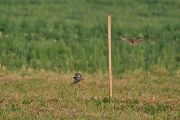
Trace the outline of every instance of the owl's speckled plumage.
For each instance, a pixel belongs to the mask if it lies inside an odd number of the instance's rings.
[[[83,76],[79,73],[75,73],[75,76],[73,77],[74,81],[73,84],[79,83],[82,79],[83,81]]]
[[[123,37],[124,38],[120,38],[125,42],[129,44],[129,45],[136,46],[143,43],[143,39],[137,38]]]

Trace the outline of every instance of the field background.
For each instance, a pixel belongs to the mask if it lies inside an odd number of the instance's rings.
[[[24,67],[39,69],[48,69],[62,71],[66,72],[71,71],[95,72],[99,70],[105,72],[107,69],[107,15],[112,15],[112,24],[113,72],[116,74],[126,71],[133,70],[139,68],[148,69],[155,65],[163,67],[171,71],[176,70],[180,67],[180,26],[179,22],[180,18],[180,4],[178,0],[169,1],[171,0],[142,0],[138,1],[132,0],[114,0],[110,1],[106,0],[78,0],[74,1],[66,0],[25,0],[1,0],[0,9],[0,38],[1,42],[0,47],[0,63],[9,69],[14,69]],[[123,36],[142,37],[145,41],[143,45],[136,47],[132,47],[125,44],[119,38]]]
[[[0,119],[83,119],[130,119],[159,119],[176,120],[180,119],[180,35],[180,0],[81,0],[0,0]],[[114,87],[113,93],[115,97],[110,101],[106,96],[108,95],[107,70],[108,66],[107,45],[107,15],[112,15],[112,57],[114,81],[113,83]],[[122,42],[120,38],[126,36],[144,38],[144,44],[134,47]],[[81,71],[86,78],[84,82],[76,86],[69,85],[74,74],[74,71]]]

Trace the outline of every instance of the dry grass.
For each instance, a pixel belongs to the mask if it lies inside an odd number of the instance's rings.
[[[101,73],[91,74],[84,74],[85,80],[79,84],[75,85],[71,85],[73,73],[61,74],[44,70],[40,71],[28,70],[24,71],[20,70],[20,72],[12,73],[0,72],[0,119],[61,119],[118,119],[122,120],[141,119],[173,119],[178,120],[180,117],[180,78],[178,74],[172,75],[167,75],[169,74],[159,76],[155,73],[147,73],[141,70],[137,70],[129,73],[123,74],[118,78],[113,80],[113,97],[110,101],[108,97],[108,85],[107,76]]]

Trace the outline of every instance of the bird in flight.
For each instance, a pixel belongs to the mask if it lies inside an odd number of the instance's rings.
[[[75,73],[75,76],[73,77],[74,81],[73,84],[79,83],[80,81],[84,79],[82,75],[79,73]]]
[[[126,37],[122,37],[121,40],[129,44],[129,45],[136,46],[143,43],[143,39],[135,38]]]

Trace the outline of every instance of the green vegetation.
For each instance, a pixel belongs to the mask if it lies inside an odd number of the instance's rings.
[[[180,23],[180,1],[178,0],[0,0],[0,120],[34,120],[38,119],[42,120],[81,119],[96,119],[145,120],[180,120],[180,114]],[[108,99],[107,62],[107,14],[112,16],[112,48],[113,76],[113,99]],[[143,44],[135,47],[124,43],[120,38],[126,36],[144,38]],[[70,85],[74,71],[82,71],[85,80],[76,85]]]
[[[92,72],[101,71],[106,72],[107,68],[107,15],[112,15],[112,36],[113,58],[113,73],[118,74],[121,72],[135,70],[133,69],[141,68],[146,70],[150,69],[152,65],[157,65],[170,71],[174,71],[180,68],[180,26],[179,22],[180,14],[180,2],[177,0],[138,0],[140,1],[130,0],[79,0],[74,1],[68,0],[5,0],[0,0],[0,51],[0,64],[6,67],[10,70],[23,67],[39,69],[45,69],[65,72],[78,70],[86,72]],[[144,39],[144,43],[141,45],[136,47],[128,46],[119,39],[123,36],[140,37]]]
[[[113,98],[111,99],[108,98],[108,85],[107,76],[101,73],[91,74],[84,74],[85,80],[76,85],[72,85],[71,76],[74,74],[61,74],[52,72],[44,71],[34,71],[30,68],[29,71],[20,71],[17,73],[9,73],[1,72],[0,87],[0,119],[17,120],[77,120],[85,120],[93,120],[97,119],[110,120],[110,119],[117,120],[153,120],[151,119],[160,120],[179,120],[180,116],[180,71],[173,75],[167,75],[163,74],[163,77],[152,73],[147,73],[141,70],[135,71],[130,73],[122,74],[120,78],[113,80]]]

